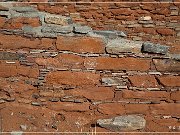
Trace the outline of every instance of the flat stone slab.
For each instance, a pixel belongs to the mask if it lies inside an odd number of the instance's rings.
[[[142,42],[140,41],[134,41],[121,38],[119,38],[117,39],[109,40],[107,45],[106,48],[107,53],[113,54],[117,54],[130,52],[135,53],[139,53],[141,52]]]
[[[71,23],[71,19],[69,17],[58,15],[46,14],[45,17],[45,22],[49,24],[55,24],[63,26],[67,25]]]
[[[145,52],[151,53],[166,54],[168,51],[169,47],[164,45],[149,43],[151,42],[144,42],[142,47],[142,51]]]
[[[113,131],[130,131],[139,130],[145,128],[146,122],[146,120],[142,117],[135,115],[125,115],[123,116],[119,116],[107,119],[101,119],[97,120],[97,124],[100,126]]]

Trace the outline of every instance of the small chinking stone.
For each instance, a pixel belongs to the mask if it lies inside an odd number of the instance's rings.
[[[168,51],[169,47],[164,45],[149,43],[151,42],[144,42],[142,46],[142,51],[145,52],[153,53],[166,54]]]
[[[107,119],[101,119],[97,120],[97,124],[100,126],[113,131],[132,131],[141,129],[145,128],[146,122],[146,121],[143,117],[135,115],[125,115],[123,116],[119,116]]]

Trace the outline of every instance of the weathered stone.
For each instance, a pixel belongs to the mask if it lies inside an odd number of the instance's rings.
[[[11,135],[23,135],[23,131],[13,131],[12,130]]]
[[[120,37],[127,37],[127,34],[121,31],[116,31],[117,35]]]
[[[138,41],[133,41],[125,39],[119,38],[118,39],[114,39],[109,41],[106,47],[106,51],[111,54],[119,54],[124,52],[128,52],[139,53],[141,52],[142,42]]]
[[[151,16],[144,16],[139,18],[141,19],[139,20],[148,21],[152,19]]]
[[[125,84],[122,79],[117,78],[103,77],[101,80],[101,82],[110,86],[115,85],[123,85],[124,87]]]
[[[63,16],[59,15],[46,14],[45,17],[45,22],[49,24],[55,24],[64,26],[70,24],[71,23],[71,19],[68,17]]]
[[[52,25],[46,25],[42,27],[42,32],[46,32],[49,33],[47,32],[52,33],[60,33],[64,34],[71,33],[73,30],[73,26],[70,25],[66,26]]]
[[[157,70],[158,71],[163,71],[166,72],[164,71],[175,72],[179,72],[180,70],[180,62],[176,60],[166,59],[153,59],[153,63],[154,63]]]
[[[107,119],[101,119],[97,120],[97,124],[100,125],[100,126],[113,131],[130,131],[142,129],[144,128],[146,124],[146,120],[143,118],[139,116],[135,115],[127,115],[123,116],[118,116],[113,118]]]
[[[87,34],[88,32],[92,31],[92,28],[87,26],[74,26],[74,28],[73,32],[76,33]]]
[[[35,8],[31,7],[24,7],[20,6],[22,7],[13,7],[12,10],[14,10],[18,12],[33,12],[37,11]]]
[[[101,31],[93,30],[94,33],[98,35],[101,35],[107,38],[117,38],[118,37],[116,32],[114,31]]]
[[[180,54],[170,54],[170,56],[172,59],[180,61]]]
[[[8,52],[0,52],[0,60],[18,60],[25,57],[23,54],[14,53]]]
[[[142,51],[145,52],[153,53],[166,54],[168,51],[169,47],[164,45],[149,43],[151,42],[144,42],[142,47]]]
[[[35,35],[33,36],[38,37],[43,37],[43,35],[41,31],[42,27],[41,26],[37,27],[27,26],[23,26],[22,29],[25,34]]]

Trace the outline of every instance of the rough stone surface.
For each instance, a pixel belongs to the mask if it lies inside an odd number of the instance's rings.
[[[158,72],[159,71],[163,72],[162,71],[164,72],[166,71],[173,72],[179,72],[180,70],[180,62],[175,60],[165,59],[153,59],[153,61]]]
[[[22,58],[24,58],[26,57],[22,54],[15,53],[7,52],[0,52],[0,60],[18,60]]]
[[[51,84],[55,84],[70,85],[80,86],[83,85],[94,85],[99,83],[100,76],[99,74],[82,72],[74,72],[64,71],[62,72],[55,72],[49,73],[46,77],[46,79],[47,83]]]
[[[168,51],[169,47],[167,46],[156,44],[151,43],[149,42],[145,42],[144,44],[143,42],[142,51],[145,52],[153,53],[166,54]]]
[[[73,32],[78,33],[86,34],[91,31],[92,31],[92,28],[87,26],[74,26],[74,28]]]
[[[97,124],[101,126],[102,127],[109,129],[113,131],[131,131],[145,128],[146,122],[146,120],[142,117],[134,115],[127,115],[125,116],[118,116],[113,118],[107,119],[101,119],[97,120]]]
[[[70,18],[64,16],[58,15],[56,15],[46,14],[45,18],[45,22],[49,24],[55,24],[64,26],[69,24],[70,22]]]
[[[125,39],[119,38],[120,39],[109,40],[109,41],[106,47],[106,51],[111,54],[119,54],[124,52],[128,52],[139,53],[141,52],[142,42],[137,41],[133,41]]]

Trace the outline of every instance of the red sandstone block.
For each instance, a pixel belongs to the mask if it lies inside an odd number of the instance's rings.
[[[66,71],[63,71],[59,72],[51,72],[45,77],[47,78],[45,78],[48,84],[53,84],[70,85],[77,86],[90,85],[94,85],[98,84],[100,79],[100,75],[98,74],[86,72],[72,72]]]
[[[135,91],[127,90],[123,90],[123,98],[142,99],[155,99],[159,98],[164,99],[169,99],[170,97],[170,93],[163,91]]]
[[[6,35],[0,34],[0,44],[2,44],[2,48],[9,49],[19,49],[23,48],[38,49],[47,49],[52,47],[53,45],[53,40],[51,39],[46,38],[42,38],[42,40],[36,39],[30,40],[32,39],[22,37],[20,36],[10,35]]]
[[[16,76],[17,74],[17,70],[15,65],[8,65],[0,64],[0,77],[7,77]]]
[[[180,76],[163,76],[158,78],[159,80],[162,84],[163,85],[169,87],[179,87],[180,85]]]
[[[133,70],[146,71],[150,69],[150,60],[145,59],[133,58],[113,58],[103,57],[100,57],[96,58],[86,58],[84,63],[86,68],[93,68],[99,70]]]
[[[152,87],[158,87],[159,86],[154,76],[150,75],[132,75],[134,76],[130,76],[128,77],[132,85],[138,87],[143,87],[147,88]]]
[[[167,71],[174,72],[179,72],[180,70],[180,62],[175,60],[163,59],[153,59],[153,63],[154,63],[157,70],[160,71],[165,71],[163,72]]]
[[[146,114],[149,110],[149,105],[147,104],[126,104],[125,107],[126,113],[129,114]]]
[[[111,10],[112,14],[117,15],[129,15],[133,13],[133,11],[128,8],[120,8],[118,9],[113,9]]]
[[[28,38],[24,38],[20,36],[8,35],[6,35],[0,34],[0,44],[2,44],[2,46],[0,47],[7,49],[13,49],[28,48],[38,48],[36,47],[40,44],[40,40],[38,39],[31,40]]]
[[[70,90],[68,94],[72,95],[73,96],[82,96],[88,99],[93,100],[106,100],[110,99],[112,100],[114,96],[114,93],[112,89],[108,87],[92,87],[94,88],[90,88],[76,89]]]
[[[85,102],[86,103],[74,103],[60,102],[57,102],[53,103],[49,103],[48,106],[49,109],[57,111],[75,111],[82,112],[90,110],[89,109],[90,104]]]
[[[176,116],[180,116],[180,104],[172,103],[163,103],[159,104],[152,104],[150,107],[150,113],[156,115],[167,115]]]
[[[28,67],[24,66],[18,66],[17,69],[18,74],[24,76],[26,76],[32,78],[37,78],[39,75],[39,69],[37,68]]]
[[[42,38],[41,43],[39,46],[39,48],[43,49],[47,49],[53,47],[53,39],[47,38]]]
[[[172,92],[171,95],[171,99],[174,100],[179,101],[180,99],[180,91],[174,91],[176,92]]]
[[[116,114],[121,115],[125,113],[125,109],[123,105],[124,104],[119,103],[106,103],[102,104],[99,104],[98,107],[98,111],[101,113],[110,115],[114,114],[118,115]]]
[[[18,17],[20,18],[15,18],[8,20],[5,26],[6,29],[20,29],[24,26],[22,25],[28,25],[33,27],[37,27],[40,26],[40,22],[39,18],[34,18],[22,17]]]
[[[161,34],[162,35],[168,36],[169,35],[174,35],[175,34],[174,30],[166,28],[159,28],[158,30],[157,28],[157,33]]]
[[[56,43],[58,51],[59,50],[63,50],[75,52],[80,53],[86,52],[93,53],[104,53],[105,49],[104,42],[103,43],[102,39],[98,38],[86,37],[58,37]]]
[[[64,68],[83,68],[83,60],[84,62],[83,58],[77,55],[71,54],[59,54],[57,57],[53,58],[46,58],[48,59],[40,58],[36,58],[35,61],[38,65],[41,65],[49,67]]]
[[[6,21],[5,18],[1,17],[0,18],[0,27],[1,29],[4,25]]]

